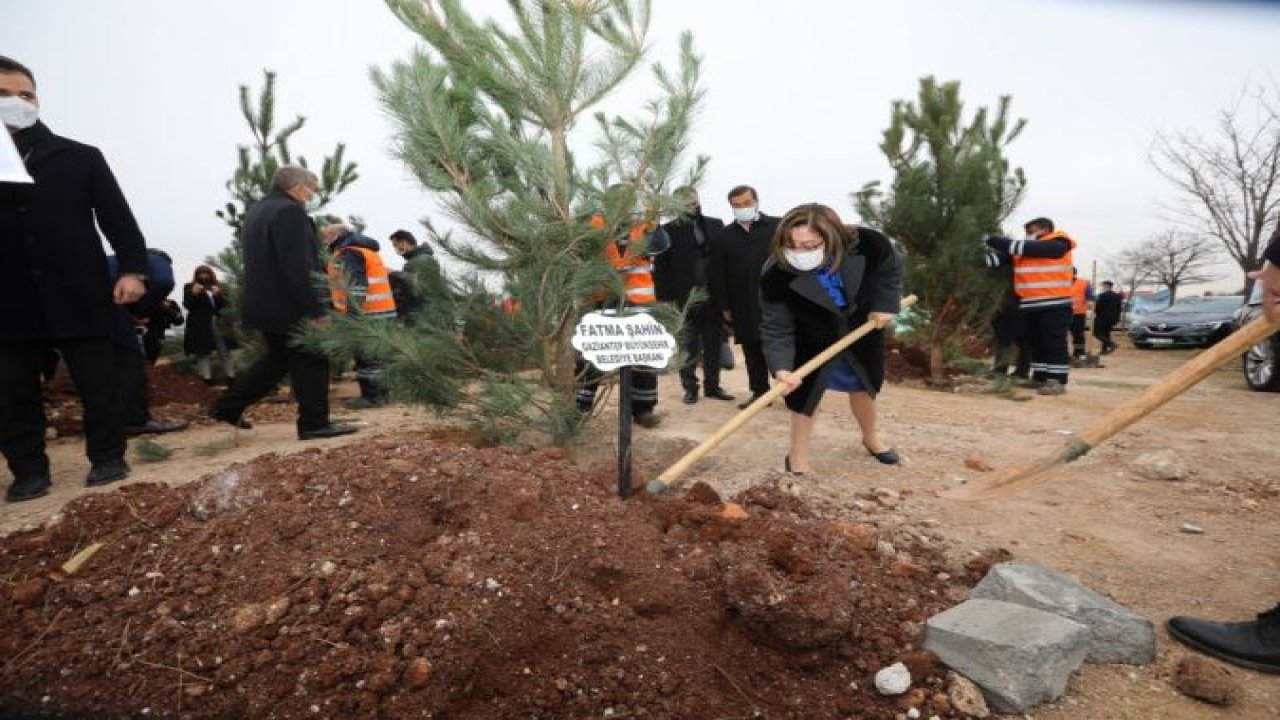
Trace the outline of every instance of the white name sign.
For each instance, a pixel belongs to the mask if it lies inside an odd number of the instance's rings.
[[[643,366],[659,369],[665,368],[671,357],[675,356],[677,344],[675,339],[662,325],[649,315],[642,313],[620,316],[613,311],[597,311],[586,314],[579,323],[572,339],[572,346],[601,371],[609,371],[626,366]]]

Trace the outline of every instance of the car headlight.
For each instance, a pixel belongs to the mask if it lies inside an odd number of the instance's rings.
[[[1202,322],[1193,324],[1192,328],[1200,330],[1215,330],[1220,328],[1224,323],[1221,321],[1216,321],[1214,322]]]

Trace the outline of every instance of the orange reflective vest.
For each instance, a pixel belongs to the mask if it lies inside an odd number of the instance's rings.
[[[653,265],[651,258],[643,255],[638,256],[633,254],[643,241],[656,227],[646,220],[632,225],[628,233],[628,244],[625,253],[619,250],[618,243],[610,240],[606,245],[606,257],[609,262],[623,277],[627,305],[648,305],[657,302],[655,286],[652,275]],[[591,224],[593,228],[599,229],[604,227],[604,218],[598,214],[592,217]]]
[[[1085,315],[1088,311],[1088,295],[1090,284],[1088,280],[1079,278],[1074,281],[1072,288],[1072,310],[1074,315]]]
[[[376,318],[395,318],[396,308],[388,271],[379,254],[369,249],[351,246],[338,249],[328,267],[332,300],[335,310],[344,314],[348,312],[347,279],[343,277],[339,261],[340,254],[344,252],[360,253],[364,260],[367,282],[364,296],[358,309],[362,316]]]
[[[1072,296],[1074,268],[1072,252],[1077,246],[1076,242],[1063,232],[1056,231],[1036,240],[1016,241],[1013,249],[1014,287],[1024,307],[1045,304],[1056,304],[1069,302]],[[1060,258],[1025,257],[1015,247],[1019,243],[1043,242],[1057,239],[1066,239],[1071,249]]]

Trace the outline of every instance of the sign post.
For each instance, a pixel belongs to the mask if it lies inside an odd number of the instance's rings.
[[[665,368],[676,351],[676,339],[650,315],[642,311],[621,311],[604,310],[587,313],[579,323],[570,344],[601,372],[619,370],[618,490],[621,497],[626,498],[631,493],[632,433],[631,397],[634,366],[642,366],[658,370]]]

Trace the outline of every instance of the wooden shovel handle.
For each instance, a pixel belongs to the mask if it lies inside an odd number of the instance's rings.
[[[991,499],[1007,496],[1034,486],[1050,470],[1078,459],[1106,440],[1140,420],[1205,378],[1214,371],[1279,330],[1280,320],[1270,324],[1264,316],[1260,316],[1217,344],[1179,367],[1143,392],[1122,403],[1053,453],[1031,462],[1013,466],[990,477],[942,492],[942,496],[948,499],[970,501]]]
[[[777,384],[736,415],[700,444],[672,465],[649,485],[650,492],[659,492],[674,486],[676,482],[692,465],[705,456],[725,439],[771,403],[784,395],[788,386],[784,384]],[[801,380],[818,369],[852,344],[877,328],[873,321],[868,320],[791,373],[794,379]],[[914,294],[901,299],[900,310],[914,305],[917,299]]]

